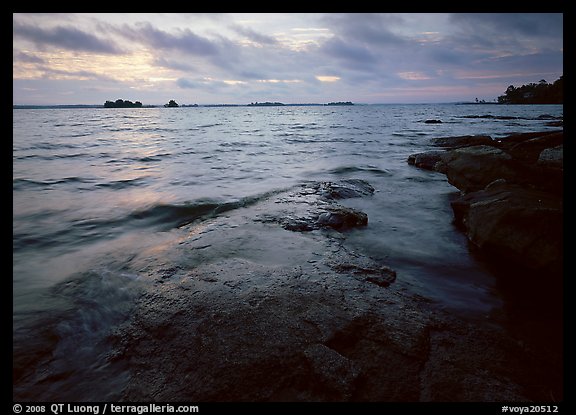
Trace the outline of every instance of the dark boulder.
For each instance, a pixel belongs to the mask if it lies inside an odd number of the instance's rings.
[[[537,162],[539,166],[555,169],[563,169],[563,144],[558,146],[544,149],[539,155]]]
[[[516,144],[536,138],[545,136],[553,134],[562,133],[562,131],[545,131],[543,132],[539,132],[517,133],[511,134],[501,138],[497,140],[501,148],[506,149],[510,148]]]
[[[417,167],[422,168],[428,170],[438,171],[438,165],[441,161],[443,156],[447,153],[443,151],[432,151],[410,155],[408,158],[408,163]]]
[[[498,260],[502,264],[515,264],[518,268],[556,275],[561,274],[563,249],[562,234],[563,212],[562,208],[563,192],[563,132],[553,131],[532,133],[514,134],[495,141],[486,136],[473,136],[438,138],[433,141],[437,145],[450,148],[443,152],[431,152],[411,155],[408,160],[409,164],[445,173],[450,184],[462,191],[462,196],[452,201],[455,223],[463,229],[468,238],[474,245]],[[482,145],[465,145],[484,141]]]
[[[475,245],[502,259],[516,263],[528,269],[559,273],[562,267],[563,247],[562,239],[563,231],[563,209],[561,200],[550,193],[507,183],[503,180],[498,180],[483,190],[469,193],[451,202],[456,224],[463,228],[469,240]]]
[[[431,144],[438,147],[451,148],[456,148],[481,145],[495,146],[499,144],[489,136],[483,135],[466,135],[468,136],[440,137],[431,139]]]
[[[318,216],[315,224],[319,227],[327,227],[339,230],[349,229],[355,227],[366,226],[368,222],[368,218],[365,213],[357,210],[341,206],[332,206]]]
[[[510,183],[520,184],[527,187],[550,192],[561,195],[563,190],[562,181],[562,148],[546,149],[538,153],[533,161],[528,162],[524,159],[518,158],[501,149],[488,146],[474,146],[452,150],[441,156],[439,161],[435,165],[434,170],[445,173],[450,183],[465,193],[483,189],[489,184],[498,179],[503,179]],[[540,155],[543,151],[542,159],[538,162]]]
[[[510,146],[510,147],[505,150],[516,159],[528,163],[535,163],[538,159],[541,152],[545,149],[558,146],[563,143],[563,132],[558,132],[539,136],[522,141]],[[507,144],[510,141],[506,140]]]
[[[511,163],[512,157],[505,152],[495,147],[494,146],[474,146],[455,149],[447,153],[442,159],[443,169],[450,183],[462,191],[467,192],[480,190],[493,181],[501,178],[508,179],[516,176],[516,171]]]

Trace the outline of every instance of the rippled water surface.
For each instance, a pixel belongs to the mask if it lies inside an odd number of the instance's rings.
[[[398,283],[458,313],[487,313],[500,302],[490,274],[469,255],[466,239],[453,226],[449,199],[456,191],[443,175],[414,168],[406,163],[408,155],[428,149],[430,137],[483,134],[499,137],[509,133],[550,129],[549,118],[562,116],[562,106],[432,105],[359,105],[337,107],[332,106],[108,109],[14,109],[13,114],[13,306],[15,360],[23,368],[45,350],[56,360],[62,358],[63,372],[76,370],[62,356],[71,353],[82,359],[83,345],[91,344],[84,352],[92,355],[102,334],[128,313],[139,285],[146,282],[137,268],[127,265],[133,255],[176,240],[178,227],[246,207],[255,206],[270,195],[309,180],[365,179],[377,190],[373,197],[347,200],[345,204],[368,213],[369,226],[346,234],[346,245],[387,263],[398,272]],[[59,322],[50,330],[35,326],[41,316]],[[31,338],[38,342],[35,355],[20,350],[22,341],[30,347]],[[261,236],[272,245],[282,233]],[[429,124],[423,121],[437,118],[443,123]],[[106,370],[96,358],[94,368]],[[227,255],[221,248],[211,255]],[[211,256],[207,249],[202,258]]]

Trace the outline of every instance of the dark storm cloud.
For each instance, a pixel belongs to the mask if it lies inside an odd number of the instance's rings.
[[[181,29],[175,35],[156,28],[151,23],[137,23],[134,27],[126,25],[116,29],[117,33],[133,41],[159,49],[176,50],[189,54],[201,56],[212,56],[218,54],[218,46],[213,42],[201,36],[197,35],[188,29]]]
[[[329,27],[333,37],[324,42],[319,48],[320,52],[328,58],[337,58],[337,63],[348,69],[364,71],[372,74],[374,78],[380,80],[382,71],[398,71],[417,70],[422,63],[421,59],[423,55],[421,45],[414,39],[402,32],[402,27],[406,23],[402,16],[385,14],[352,14],[325,15],[321,21]]]
[[[484,32],[489,31],[496,34],[514,34],[527,37],[563,37],[563,15],[558,13],[465,13],[451,15],[451,21],[459,26],[480,32]]]
[[[342,95],[342,99],[377,100],[379,95],[396,99],[391,91],[401,94],[403,87],[414,101],[419,87],[427,100],[431,95],[425,88],[440,90],[442,86],[462,87],[458,93],[481,95],[480,85],[502,83],[502,93],[510,81],[518,84],[538,81],[543,78],[552,83],[562,72],[563,23],[561,14],[406,14],[402,15],[349,13],[341,14],[238,16],[161,15],[81,16],[72,14],[62,16],[14,15],[14,66],[22,77],[42,73],[47,81],[73,75],[88,81],[99,79],[90,70],[110,75],[108,68],[92,67],[86,63],[76,68],[89,71],[58,72],[50,55],[43,53],[50,47],[115,54],[123,47],[127,61],[133,55],[139,70],[125,85],[148,92],[156,88],[159,94],[172,89],[183,94],[196,94],[204,99],[215,101],[226,98],[232,101],[255,100],[250,94],[261,94],[262,99],[272,99],[266,92],[288,102]],[[449,98],[443,95],[440,99],[468,99],[468,95]],[[469,92],[465,86],[478,87],[480,92]],[[163,80],[142,82],[137,77]],[[69,71],[79,62],[70,61]],[[35,52],[30,43],[38,46]]]
[[[13,24],[13,36],[25,39],[33,43],[40,49],[44,49],[49,46],[67,49],[67,50],[111,54],[118,54],[123,51],[111,41],[102,39],[94,35],[71,26],[58,26],[51,28],[42,28],[29,24],[20,23],[15,21]]]
[[[320,52],[330,57],[336,58],[344,62],[347,67],[356,68],[363,68],[371,65],[377,62],[377,56],[367,47],[343,40],[337,37],[335,37],[325,42],[320,48]]]
[[[235,87],[234,85],[228,84],[225,81],[209,79],[200,79],[180,78],[176,80],[176,85],[180,88],[185,90],[188,89],[213,93],[217,94]]]
[[[168,68],[186,71],[194,70],[204,62],[210,63],[218,68],[230,70],[241,66],[241,51],[237,44],[222,36],[216,35],[210,39],[197,34],[189,29],[180,29],[173,32],[164,31],[147,22],[130,26],[126,24],[119,26],[110,26],[110,30],[128,40],[154,50],[156,64]]]
[[[180,88],[189,89],[201,88],[204,86],[202,82],[195,81],[185,78],[179,78],[176,82],[176,83]]]
[[[459,14],[450,16],[450,21],[454,26],[454,31],[449,40],[451,44],[459,47],[462,51],[478,49],[492,49],[496,55],[505,51],[508,54],[524,54],[537,52],[546,49],[554,48],[560,51],[563,43],[563,14],[543,13],[536,14],[508,13],[476,13],[474,14]]]
[[[394,45],[398,46],[406,43],[406,39],[396,34],[392,31],[392,27],[400,25],[403,21],[401,17],[384,14],[367,14],[354,13],[350,14],[342,14],[326,15],[322,20],[330,26],[332,30],[337,36],[347,40],[364,44],[379,45],[379,46]]]
[[[559,51],[545,50],[537,53],[527,54],[520,54],[495,58],[484,61],[478,63],[477,67],[480,69],[484,69],[488,70],[492,67],[496,67],[503,71],[507,71],[509,72],[521,70],[527,70],[537,73],[543,73],[561,69],[563,64],[563,53]]]
[[[186,62],[183,62],[177,59],[168,58],[163,56],[159,56],[154,59],[153,64],[156,66],[183,71],[192,71],[195,69],[194,66]]]
[[[429,47],[427,51],[425,52],[426,56],[430,58],[429,62],[433,64],[450,65],[466,65],[474,60],[473,52],[469,51],[467,53],[463,53],[462,51],[451,48],[448,48],[443,45],[439,47],[435,46]]]
[[[244,36],[253,42],[262,45],[276,45],[278,42],[274,37],[262,34],[255,31],[249,28],[239,25],[232,25],[231,28],[236,32]]]

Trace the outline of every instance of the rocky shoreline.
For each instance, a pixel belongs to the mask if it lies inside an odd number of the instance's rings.
[[[472,253],[497,276],[498,288],[504,298],[504,307],[473,317],[458,316],[415,291],[389,265],[350,248],[346,241],[349,232],[360,232],[371,223],[367,213],[345,206],[352,199],[373,197],[375,190],[366,180],[350,178],[332,182],[310,181],[251,200],[174,228],[174,236],[131,255],[125,267],[138,271],[138,293],[128,315],[100,344],[106,364],[94,374],[100,387],[114,384],[114,397],[129,402],[298,401],[413,402],[550,402],[563,400],[562,313],[562,132],[513,135],[497,140],[484,136],[434,138],[431,143],[433,150],[408,157],[409,164],[446,174],[448,181],[462,191],[451,200],[455,223],[467,235]],[[82,400],[76,388],[55,391],[46,380],[68,377],[56,360],[49,359],[35,372],[25,375],[17,400],[31,399],[28,390],[45,399]]]
[[[470,242],[470,250],[497,276],[498,286],[505,300],[504,310],[508,317],[508,331],[530,347],[531,352],[546,357],[558,373],[558,381],[561,386],[563,344],[563,130],[508,135],[496,141],[488,136],[443,137],[432,140],[432,146],[444,149],[410,155],[408,163],[424,169],[436,171],[446,175],[449,182],[460,190],[460,194],[451,201],[455,225],[462,230]]]
[[[389,266],[350,249],[343,243],[347,230],[367,225],[366,214],[340,205],[340,200],[352,197],[370,197],[374,189],[365,181],[352,179],[334,183],[312,182],[273,196],[248,211],[240,209],[202,224],[189,225],[191,237],[154,254],[175,265],[167,270],[157,266],[148,268],[149,275],[158,280],[153,288],[142,295],[130,319],[114,331],[110,361],[127,365],[130,376],[121,396],[127,401],[412,401],[494,402],[503,401],[553,401],[562,399],[562,360],[556,345],[547,350],[529,344],[506,327],[507,317],[495,314],[480,320],[465,320],[454,316],[403,286]],[[258,245],[250,247],[250,256],[239,248],[233,256],[218,255],[193,266],[181,258],[221,244],[230,227]],[[474,192],[469,192],[454,202],[460,224],[471,229],[475,217]],[[435,157],[445,172],[453,171],[454,159],[448,150]],[[558,253],[551,249],[549,259],[538,265],[553,266]],[[282,246],[272,246],[266,235],[279,235]],[[476,192],[492,192],[504,185],[496,183]],[[481,237],[471,233],[471,240]]]
[[[536,272],[561,280],[563,261],[563,131],[551,131],[510,135],[494,141],[490,136],[468,136],[435,138],[431,145],[445,149],[410,155],[407,163],[426,169],[444,173],[450,183],[461,191],[461,196],[451,201],[456,224],[463,229],[471,243],[498,260],[513,263],[518,267],[530,272]]]

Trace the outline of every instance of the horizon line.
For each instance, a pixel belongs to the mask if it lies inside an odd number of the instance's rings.
[[[267,106],[348,106],[387,105],[435,105],[458,104],[476,104],[480,105],[493,104],[498,104],[498,102],[492,101],[479,102],[471,101],[448,101],[444,102],[387,102],[375,103],[353,102],[352,105],[329,105],[329,103],[278,103],[278,105],[256,105],[249,103],[225,103],[203,104],[181,104],[176,108],[213,107],[241,107],[248,106],[252,107]],[[69,107],[102,108],[106,109],[103,104],[13,104],[13,108],[24,107],[62,107],[60,108]],[[144,104],[137,109],[150,108],[163,108],[165,104]],[[256,102],[260,104],[265,104],[265,102]],[[122,109],[120,108],[109,108],[112,109]],[[126,108],[130,110],[135,108]]]

